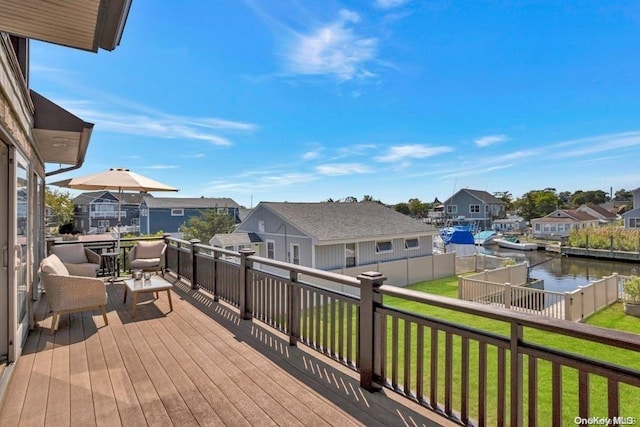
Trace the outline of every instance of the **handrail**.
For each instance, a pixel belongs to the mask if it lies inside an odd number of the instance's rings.
[[[388,285],[382,285],[378,289],[381,294],[398,297],[412,301],[419,302],[438,307],[480,316],[511,323],[516,323],[523,326],[544,330],[549,332],[563,334],[578,338],[635,351],[640,351],[640,340],[637,334],[603,328],[591,325],[544,317],[518,312],[508,311],[493,307],[462,300],[424,293]]]

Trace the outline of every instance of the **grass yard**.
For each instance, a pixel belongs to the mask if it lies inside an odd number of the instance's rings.
[[[533,329],[525,328],[524,335],[526,341],[635,369],[640,371],[640,356],[634,352]],[[491,332],[500,335],[509,336],[510,324],[502,322],[385,296],[384,304],[405,310]],[[395,336],[393,326],[389,320],[387,344],[388,348],[387,373],[393,364],[391,358],[394,351],[389,350],[394,347],[399,366],[396,376],[400,387],[404,380],[404,344],[405,336],[411,337],[410,372],[415,373],[416,365],[416,325],[405,335],[405,324],[400,320]],[[551,387],[551,363],[538,360],[538,424],[543,425],[550,424],[553,397]],[[562,379],[563,423],[572,426],[574,417],[578,414],[578,377],[576,369],[562,368]],[[497,424],[497,406],[498,348],[488,345],[487,367],[488,389],[486,394],[488,404],[488,425]],[[599,326],[640,333],[640,319],[626,317],[620,308],[613,307],[593,317],[588,323]],[[592,416],[607,416],[607,385],[605,379],[590,375],[591,392],[590,399]],[[457,298],[457,276],[412,285],[407,288],[443,296]],[[636,388],[620,385],[621,416],[640,417],[640,394]],[[478,343],[470,340],[470,402],[472,414],[477,414]],[[444,402],[444,344],[444,333],[439,332],[438,368],[439,402]],[[461,338],[454,337],[453,344],[454,364],[454,384],[461,383]],[[431,335],[427,329],[424,334],[424,366],[429,367],[429,354]],[[527,379],[528,359],[524,357],[524,375],[525,415],[527,408]],[[454,408],[460,408],[459,387],[454,385]],[[510,384],[509,371],[509,354],[505,357],[506,373],[506,384]],[[408,381],[415,391],[415,377]]]

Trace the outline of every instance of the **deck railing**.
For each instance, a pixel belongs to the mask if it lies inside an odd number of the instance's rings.
[[[494,425],[563,425],[591,417],[630,421],[635,417],[640,406],[640,373],[637,362],[640,343],[638,335],[520,313],[465,301],[431,295],[384,284],[385,277],[375,272],[364,273],[355,278],[258,257],[250,250],[234,252],[170,238],[165,262],[172,274],[190,281],[193,289],[200,288],[238,307],[243,319],[257,318],[287,334],[291,345],[301,342],[358,371],[362,388],[373,391],[385,386],[462,424]],[[614,347],[617,354],[624,351],[631,363],[623,367],[615,356],[608,360],[596,360],[582,347],[595,345]],[[577,342],[572,352],[548,345],[545,337],[555,337],[555,342]],[[346,285],[359,289],[359,297],[337,291],[326,284],[334,284],[336,289]],[[408,311],[399,308],[399,301],[415,303],[419,309]]]

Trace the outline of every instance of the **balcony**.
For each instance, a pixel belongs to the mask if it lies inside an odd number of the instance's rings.
[[[123,285],[109,285],[109,326],[103,327],[100,312],[62,317],[59,333],[52,337],[45,329],[51,320],[45,304],[39,304],[38,322],[17,365],[0,413],[0,425],[120,422],[127,425],[150,424],[235,424],[524,425],[567,425],[577,418],[596,417],[627,421],[638,419],[640,374],[637,356],[640,346],[638,335],[488,307],[480,304],[424,294],[384,284],[384,276],[368,272],[354,278],[257,257],[249,250],[235,252],[168,237],[166,278],[174,282],[174,309],[171,313],[166,295],[144,301],[133,320],[129,305],[123,305]],[[579,349],[596,344],[626,354],[619,360],[613,355],[599,359]],[[543,334],[553,334],[557,341],[575,341],[578,352],[548,346]],[[429,311],[398,309],[397,301],[409,301]],[[462,323],[451,320],[449,313],[468,315],[471,321]],[[494,320],[503,325],[498,331],[486,326]]]
[[[38,326],[29,336],[23,355],[16,365],[0,411],[0,425],[175,425],[400,425],[406,422],[422,425],[454,424],[413,402],[380,393],[372,394],[361,389],[355,372],[305,347],[290,347],[286,336],[260,323],[240,320],[238,309],[224,303],[215,302],[210,294],[177,281],[173,289],[173,312],[169,312],[168,298],[162,292],[158,300],[141,298],[136,317],[132,319],[130,299],[123,305],[124,286],[119,284],[107,285],[109,301],[108,314],[109,326],[104,326],[100,313],[62,315],[57,335],[49,335],[51,317],[43,300],[37,314]]]
[[[93,219],[117,219],[118,217],[118,211],[91,211],[90,214],[90,218]],[[126,211],[121,211],[119,212],[120,218],[126,218]]]

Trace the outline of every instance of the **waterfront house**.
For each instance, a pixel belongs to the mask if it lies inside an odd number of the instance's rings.
[[[140,232],[144,234],[154,234],[160,232],[171,234],[177,234],[181,226],[187,222],[189,218],[200,216],[203,211],[209,209],[215,209],[218,214],[223,214],[231,216],[238,224],[240,221],[239,213],[240,207],[235,201],[230,198],[173,198],[169,197],[163,198],[153,197],[146,195],[142,200],[140,204]]]
[[[431,256],[433,247],[433,237],[438,232],[434,228],[376,202],[332,203],[287,203],[261,202],[240,225],[235,233],[254,233],[261,241],[258,245],[258,253],[266,258],[273,259],[325,270],[348,268],[404,259]],[[213,238],[222,241],[223,237],[218,235]]]
[[[580,229],[592,227],[598,227],[601,223],[600,219],[584,211],[578,209],[570,210],[557,209],[544,217],[540,218],[531,219],[533,237],[547,239],[560,239],[561,237],[568,236],[573,229]]]
[[[492,228],[494,230],[503,233],[524,233],[526,230],[526,220],[520,216],[512,215],[507,215],[507,217],[503,219],[497,219],[493,221]]]
[[[488,192],[480,190],[465,189],[461,189],[443,203],[445,208],[445,214],[448,220],[454,223],[472,224],[481,229],[490,229],[494,220],[499,219],[504,219],[506,216],[505,203]]]
[[[640,228],[640,188],[636,188],[636,189],[632,191],[633,199],[633,209],[629,210],[623,214],[624,224],[624,228],[635,229]]]
[[[34,314],[40,297],[37,270],[45,251],[45,177],[76,169],[83,165],[94,124],[84,121],[30,88],[29,82],[30,46],[31,39],[94,52],[100,49],[113,50],[120,42],[130,6],[130,1],[111,1],[85,0],[81,5],[76,2],[48,2],[0,1],[0,183],[0,246],[3,250],[3,267],[0,274],[0,325],[0,392],[4,387],[15,361],[19,362],[30,327],[34,326]],[[46,55],[35,59],[40,67],[47,67]],[[48,50],[45,43],[38,51]]]
[[[129,232],[137,232],[139,229],[139,208],[143,197],[153,197],[145,193],[121,193],[106,191],[95,191],[82,193],[73,199],[74,209],[74,227],[76,231],[83,233],[103,233],[107,231],[118,223],[122,226]],[[120,209],[118,213],[118,199],[120,199]]]

